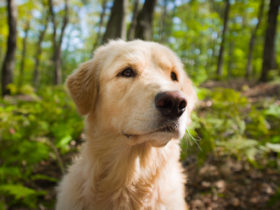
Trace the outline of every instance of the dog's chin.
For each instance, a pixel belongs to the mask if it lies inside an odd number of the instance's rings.
[[[149,132],[141,134],[134,135],[132,134],[124,134],[125,138],[126,137],[128,144],[133,145],[141,144],[144,143],[148,143],[152,145],[152,146],[159,147],[165,146],[169,141],[173,139],[177,139],[181,138],[182,134],[181,135],[179,129],[175,128],[167,127],[166,128],[160,129],[153,132]]]
[[[152,146],[159,147],[165,146],[170,140],[175,139],[179,139],[180,135],[178,130],[170,132],[168,132],[161,131],[154,133],[147,137],[147,140]]]

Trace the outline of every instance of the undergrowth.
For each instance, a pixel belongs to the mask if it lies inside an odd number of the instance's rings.
[[[189,154],[193,154],[197,155],[200,166],[207,158],[211,154],[216,156],[231,155],[240,160],[246,160],[256,167],[263,167],[270,166],[278,168],[277,161],[279,159],[280,149],[280,106],[276,104],[276,99],[271,98],[254,103],[249,102],[249,100],[239,92],[232,89],[217,88],[211,91],[203,88],[198,90],[198,95],[202,105],[192,115],[193,122],[189,130],[188,134],[182,142],[182,154],[181,159],[185,160]]]
[[[64,168],[61,156],[70,151],[70,142],[78,138],[81,133],[83,128],[83,124],[75,109],[73,104],[62,87],[52,87],[44,88],[36,94],[29,85],[23,89],[25,95],[13,96],[0,100],[0,195],[0,209],[4,209],[8,206],[23,206],[34,209],[38,208],[39,200],[48,193],[42,189],[33,189],[30,182],[37,180],[50,180],[56,182],[56,178],[47,176],[43,174],[34,174],[34,168],[43,161],[54,159],[62,172]],[[46,206],[53,205],[46,202]]]

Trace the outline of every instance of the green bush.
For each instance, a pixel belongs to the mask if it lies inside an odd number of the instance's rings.
[[[217,155],[233,155],[240,159],[246,159],[257,167],[262,167],[262,164],[268,164],[260,160],[266,155],[275,153],[279,156],[280,148],[280,107],[276,105],[274,100],[268,100],[264,103],[259,102],[254,104],[249,102],[247,98],[240,93],[231,89],[218,88],[211,91],[204,89],[199,89],[198,94],[199,98],[205,105],[200,107],[198,111],[192,115],[193,123],[189,130],[190,135],[187,135],[182,143],[183,151],[182,158],[186,158],[187,154],[194,153],[198,156],[199,163],[203,163],[210,154]],[[191,143],[195,141],[198,142],[191,147],[186,143]]]
[[[10,97],[0,100],[0,192],[4,197],[0,202],[3,206],[7,205],[11,206],[15,205],[24,206],[31,208],[37,207],[38,197],[47,193],[42,190],[34,189],[28,185],[32,177],[34,180],[34,169],[42,160],[57,160],[57,153],[64,154],[70,151],[69,142],[78,138],[82,131],[83,127],[82,119],[78,115],[73,104],[62,87],[47,87],[41,90],[36,94],[29,88],[25,87],[23,90],[28,90],[28,94]],[[38,173],[36,179],[50,179],[54,181],[57,179],[45,176],[38,177]]]

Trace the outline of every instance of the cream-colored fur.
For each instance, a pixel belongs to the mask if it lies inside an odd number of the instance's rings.
[[[112,41],[96,50],[93,59],[81,65],[67,80],[67,86],[70,94],[76,104],[79,113],[85,116],[87,140],[84,144],[80,155],[74,162],[58,187],[58,197],[56,210],[95,210],[118,209],[122,210],[137,209],[166,209],[175,210],[186,209],[184,188],[185,178],[179,159],[180,150],[179,145],[179,140],[184,134],[186,127],[190,120],[190,114],[196,100],[196,96],[191,82],[184,73],[183,65],[173,52],[166,47],[156,43],[137,40],[128,42],[120,40]],[[156,94],[163,91],[181,91],[188,103],[185,113],[178,119],[178,129],[174,132],[164,132],[159,130],[164,124],[154,104]],[[117,75],[128,66],[137,72],[136,78],[124,78]],[[178,81],[174,81],[169,77],[172,71],[177,74]]]

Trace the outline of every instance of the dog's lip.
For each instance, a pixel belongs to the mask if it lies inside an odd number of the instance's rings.
[[[164,132],[169,133],[173,133],[178,131],[178,124],[176,123],[170,123],[168,124],[167,124],[161,127],[149,132],[136,134],[134,133],[127,133],[123,131],[122,134],[128,138],[133,137],[141,136],[150,135],[154,133],[162,133]]]

